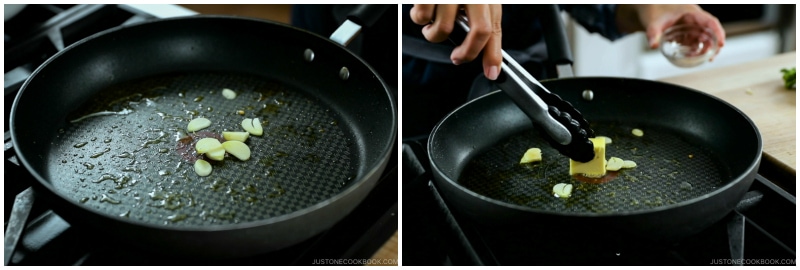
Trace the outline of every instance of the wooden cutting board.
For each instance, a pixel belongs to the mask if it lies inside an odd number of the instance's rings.
[[[742,111],[754,121],[762,136],[764,157],[761,162],[773,162],[777,167],[795,175],[796,171],[796,90],[785,89],[780,69],[796,67],[796,53],[795,51],[751,62],[662,79],[660,81],[676,84],[703,91],[718,97],[730,103]]]

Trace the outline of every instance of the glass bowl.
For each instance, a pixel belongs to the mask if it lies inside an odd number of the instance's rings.
[[[712,58],[716,53],[718,49],[717,40],[712,31],[708,28],[692,25],[676,25],[667,29],[663,34],[661,39],[660,48],[663,55],[673,64],[680,67],[693,67],[702,64]]]

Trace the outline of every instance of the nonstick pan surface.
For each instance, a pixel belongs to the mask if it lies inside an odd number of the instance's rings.
[[[385,83],[369,65],[337,43],[303,30],[267,21],[223,16],[196,16],[155,21],[112,29],[73,44],[44,63],[24,84],[12,107],[11,134],[20,161],[37,178],[37,196],[51,202],[57,213],[73,225],[91,228],[152,250],[212,258],[245,256],[287,247],[320,233],[348,214],[370,192],[386,165],[396,138],[396,111],[393,97]],[[208,177],[197,177],[192,168],[194,153],[186,143],[207,136],[219,136],[222,131],[242,131],[241,120],[258,116],[264,127],[264,136],[251,136],[247,141],[252,153],[251,159],[243,162],[231,156],[220,162],[212,162],[214,170]],[[189,119],[203,116],[213,121],[210,127],[192,134],[184,134]],[[239,95],[230,101],[221,95],[222,88],[234,89]]]
[[[104,91],[70,116],[70,123],[56,137],[46,165],[48,178],[53,186],[84,205],[103,212],[149,223],[182,226],[250,222],[285,215],[305,208],[332,197],[356,177],[358,159],[352,133],[339,116],[322,102],[279,83],[262,80],[257,77],[219,73],[190,73],[185,75],[164,76],[121,85]],[[246,142],[251,150],[250,160],[242,161],[230,155],[217,163],[195,152],[193,144],[200,138],[211,137],[224,141],[220,135],[223,131],[242,131],[242,119],[255,117],[262,121],[265,131],[262,136],[250,136]],[[213,173],[207,177],[198,177],[191,166],[200,157],[212,163]],[[197,132],[185,132],[189,119],[204,117],[212,121],[212,126]],[[231,100],[220,95],[224,88],[236,89],[237,97]]]
[[[500,201],[546,211],[577,213],[602,213],[631,212],[675,204],[707,194],[723,184],[723,179],[730,179],[729,173],[714,154],[701,146],[687,141],[673,131],[655,126],[592,122],[596,134],[612,138],[612,143],[606,146],[606,158],[617,157],[637,162],[637,167],[609,173],[603,178],[574,177],[564,173],[569,171],[569,160],[547,145],[539,133],[530,130],[516,134],[490,148],[470,161],[458,181],[463,186],[477,193]],[[543,150],[543,162],[518,164],[525,150],[534,146]],[[554,198],[553,186],[559,183],[573,184],[573,192],[569,198]],[[645,129],[645,136],[637,137],[631,134],[633,128]]]

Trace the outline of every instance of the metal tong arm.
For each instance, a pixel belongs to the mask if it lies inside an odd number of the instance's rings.
[[[520,109],[534,121],[540,124],[545,131],[553,140],[562,145],[569,145],[572,141],[572,136],[570,132],[567,128],[552,117],[549,112],[549,106],[538,96],[534,90],[538,87],[541,91],[549,92],[546,88],[520,65],[508,54],[501,49],[504,62],[501,65],[501,69],[508,78],[498,78],[497,82],[505,93],[510,96]],[[464,31],[469,32],[468,18],[463,15],[458,15],[456,22]]]

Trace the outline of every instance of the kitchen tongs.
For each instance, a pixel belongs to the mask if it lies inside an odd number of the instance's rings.
[[[552,93],[503,50],[502,55],[504,60],[501,66],[501,74],[495,82],[506,94],[510,96],[520,109],[531,118],[532,122],[544,130],[547,136],[544,136],[550,144],[554,148],[564,155],[576,161],[587,162],[594,158],[594,148],[592,142],[587,139],[594,136],[593,131],[586,120],[582,116],[569,102],[563,100],[557,95]],[[470,30],[467,16],[459,15],[455,23],[468,33]]]

